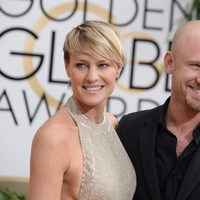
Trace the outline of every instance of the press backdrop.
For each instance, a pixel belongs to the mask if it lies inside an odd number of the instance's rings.
[[[64,69],[62,48],[64,39],[67,32],[73,27],[81,23],[86,20],[101,20],[112,23],[119,27],[123,37],[123,42],[126,52],[128,61],[116,86],[116,88],[108,101],[107,110],[113,113],[118,119],[125,114],[131,112],[154,107],[163,103],[170,94],[170,77],[166,76],[163,60],[164,53],[169,49],[171,40],[174,32],[178,25],[184,22],[184,15],[189,7],[190,0],[168,0],[164,1],[158,0],[87,0],[83,1],[75,0],[0,0],[0,176],[29,177],[29,164],[31,144],[35,132],[39,126],[53,114],[55,113],[58,108],[66,102],[67,98],[71,95],[71,91],[68,87],[68,78]]]

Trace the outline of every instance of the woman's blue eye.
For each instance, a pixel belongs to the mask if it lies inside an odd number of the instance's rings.
[[[77,68],[81,69],[85,67],[85,64],[81,63],[77,63],[76,66]]]
[[[98,65],[100,66],[98,67],[103,68],[107,68],[109,65],[107,63],[103,63]]]

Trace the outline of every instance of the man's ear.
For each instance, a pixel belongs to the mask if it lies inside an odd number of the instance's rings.
[[[173,64],[174,60],[173,62],[173,56],[171,51],[169,51],[165,54],[164,59],[165,67],[168,74],[172,74],[173,70]]]

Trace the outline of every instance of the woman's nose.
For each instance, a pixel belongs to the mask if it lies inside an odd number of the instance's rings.
[[[98,70],[94,67],[95,68],[90,68],[88,71],[87,76],[87,80],[90,82],[95,82],[98,78]]]

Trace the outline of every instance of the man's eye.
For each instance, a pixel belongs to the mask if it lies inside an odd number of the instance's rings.
[[[194,63],[193,65],[192,63],[192,67],[195,69],[198,69],[199,71],[200,67],[200,64],[198,63]]]

